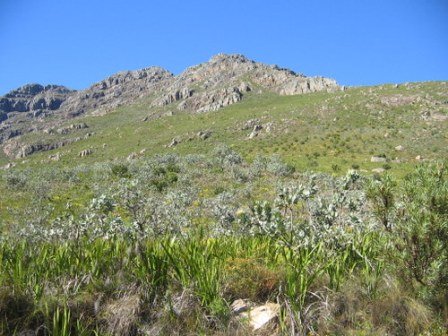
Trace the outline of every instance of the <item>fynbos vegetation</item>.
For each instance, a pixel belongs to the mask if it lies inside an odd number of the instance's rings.
[[[445,163],[421,164],[402,180],[387,175],[367,177],[352,169],[340,177],[319,173],[298,173],[277,156],[267,157],[260,156],[249,163],[230,147],[218,146],[212,156],[189,155],[181,156],[171,154],[116,163],[99,163],[68,168],[12,169],[2,173],[2,188],[9,193],[2,206],[2,234],[0,244],[0,333],[7,335],[94,335],[299,334],[444,335],[448,308],[448,168]],[[279,306],[269,324],[257,329],[252,323],[250,315],[244,315],[234,308],[236,300],[245,300],[248,310],[268,302]]]

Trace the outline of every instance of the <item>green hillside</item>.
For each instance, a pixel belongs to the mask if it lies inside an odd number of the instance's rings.
[[[199,114],[177,113],[171,116],[162,116],[174,108],[151,109],[146,99],[134,105],[120,108],[104,116],[81,118],[90,128],[67,134],[66,139],[93,133],[91,137],[60,149],[41,153],[27,158],[27,164],[55,164],[48,159],[49,155],[61,152],[61,162],[55,165],[71,166],[80,163],[88,163],[127,158],[128,154],[144,151],[144,156],[165,153],[189,154],[194,153],[208,154],[218,144],[225,144],[233,148],[250,161],[258,155],[279,155],[286,161],[300,170],[312,170],[328,172],[343,171],[354,166],[366,171],[382,166],[370,162],[372,156],[385,156],[392,172],[399,174],[408,171],[416,162],[415,157],[420,156],[428,160],[447,156],[448,141],[446,129],[448,112],[447,82],[405,84],[398,87],[387,85],[376,87],[352,88],[336,93],[315,93],[288,97],[271,94],[251,94],[242,102],[218,111]],[[256,138],[248,139],[251,129],[242,129],[247,121],[253,119],[258,119],[261,126],[271,123],[271,131],[261,130]],[[61,141],[64,137],[35,133],[22,137],[24,143]],[[211,131],[211,136],[205,141],[196,137],[197,131]],[[92,149],[92,155],[81,159],[77,156],[84,149]],[[179,139],[181,143],[172,148],[167,148],[173,138]],[[401,144],[403,151],[394,150]],[[148,122],[141,121],[149,115]],[[162,117],[151,120],[153,115]]]
[[[152,95],[103,114],[88,114],[49,125],[62,131],[37,130],[12,139],[22,146],[67,143],[58,149],[36,152],[23,158],[0,157],[1,165],[12,164],[0,172],[0,335],[366,335],[445,335],[448,321],[448,82],[431,82],[356,88],[283,97],[253,88],[242,101],[212,112],[199,113],[181,112],[173,104],[151,108]],[[256,330],[250,314],[267,303],[274,311],[271,322]],[[244,303],[248,316],[234,309],[237,303]]]

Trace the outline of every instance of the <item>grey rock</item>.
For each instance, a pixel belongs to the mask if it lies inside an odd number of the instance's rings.
[[[197,133],[197,137],[202,140],[206,140],[207,139],[211,136],[212,132],[207,130],[205,131],[200,131]]]
[[[256,131],[252,131],[248,137],[248,139],[252,139],[258,136],[258,132]]]
[[[256,125],[254,125],[253,130],[253,132],[257,132],[261,130],[262,130],[263,126],[258,124]]]
[[[201,112],[213,111],[240,101],[246,93],[252,91],[250,82],[264,89],[283,95],[290,95],[321,91],[335,91],[341,89],[334,80],[322,77],[307,77],[301,74],[297,74],[290,70],[255,62],[239,54],[232,55],[220,54],[213,57],[207,62],[189,68],[179,75],[171,79],[168,87],[162,89],[162,96],[153,102],[153,106],[163,106],[175,102],[179,102],[177,106],[179,110],[188,110],[200,113]],[[192,85],[196,88],[194,95],[187,92],[183,95],[181,90]]]
[[[56,133],[61,134],[67,134],[74,131],[74,130],[78,130],[88,128],[88,125],[85,123],[81,123],[77,124],[72,124],[66,127],[60,128],[56,130]]]
[[[91,155],[94,152],[90,149],[86,149],[82,150],[79,154],[80,157],[83,157]]]
[[[236,54],[232,55],[220,54],[213,57],[207,62],[189,68],[177,76],[159,67],[151,67],[139,70],[120,72],[94,84],[86,90],[76,91],[57,85],[49,85],[29,84],[12,91],[0,98],[0,125],[8,124],[9,128],[0,128],[0,145],[12,147],[5,142],[10,138],[32,131],[48,129],[50,125],[43,123],[34,123],[35,118],[41,120],[51,115],[52,128],[63,134],[69,134],[71,130],[59,126],[68,119],[88,113],[92,115],[102,115],[123,105],[128,105],[143,97],[150,97],[150,106],[161,107],[172,104],[175,109],[188,112],[200,113],[217,110],[241,101],[248,92],[255,94],[268,91],[283,95],[290,95],[321,91],[335,91],[341,89],[334,80],[322,77],[308,77],[277,66],[270,66],[250,60],[244,56]],[[154,117],[164,116],[163,112]],[[14,152],[4,148],[4,152]],[[36,146],[35,151],[40,150]]]
[[[370,160],[370,162],[375,163],[377,163],[386,162],[386,158],[385,157],[377,156],[372,156]]]
[[[255,119],[251,119],[246,121],[241,128],[241,130],[245,130],[252,129],[255,128],[253,127],[260,124],[260,120],[257,118]]]
[[[274,123],[271,122],[267,123],[264,127],[266,132],[269,133],[273,130],[273,124]]]
[[[167,147],[172,148],[170,147],[174,147],[180,143],[180,142],[177,138],[173,138],[170,143],[169,143]]]
[[[21,146],[18,142],[11,143],[13,147],[4,146],[3,151],[9,156],[13,156],[15,152],[15,158],[23,158],[32,154],[36,152],[53,150],[81,140],[78,136],[77,138],[69,139],[53,143],[37,143],[25,145]]]
[[[9,163],[1,167],[0,168],[2,170],[7,170],[15,166],[17,164],[10,162],[12,163]]]
[[[230,307],[233,314],[239,314],[246,311],[250,308],[250,303],[246,300],[240,299],[236,299],[238,300],[233,301]]]
[[[57,154],[50,155],[48,158],[53,161],[59,161],[60,159],[60,153],[55,153]]]

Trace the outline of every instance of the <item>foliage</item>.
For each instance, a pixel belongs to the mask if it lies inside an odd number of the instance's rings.
[[[259,156],[249,165],[233,148],[219,146],[214,157],[196,155],[184,156],[169,154],[131,161],[125,164],[108,163],[78,166],[61,170],[13,170],[9,173],[26,181],[20,189],[8,189],[15,202],[7,204],[11,218],[5,215],[0,250],[0,334],[10,334],[31,331],[46,335],[136,334],[152,330],[168,333],[236,334],[236,317],[231,313],[230,305],[234,299],[248,299],[255,304],[273,300],[281,304],[279,327],[283,333],[304,334],[372,333],[415,334],[443,328],[448,288],[447,240],[448,192],[447,168],[445,164],[421,165],[402,182],[386,174],[379,178],[369,178],[352,169],[340,177],[319,173],[292,171],[279,157]]]

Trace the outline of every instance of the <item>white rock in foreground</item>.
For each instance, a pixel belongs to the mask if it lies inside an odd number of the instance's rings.
[[[255,330],[257,330],[263,327],[267,324],[272,320],[278,316],[280,309],[280,305],[273,303],[267,303],[264,305],[258,306],[246,312],[241,313],[241,317],[248,318],[250,326]]]

